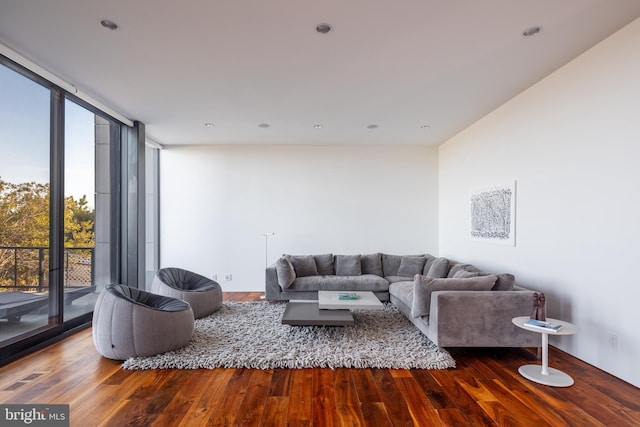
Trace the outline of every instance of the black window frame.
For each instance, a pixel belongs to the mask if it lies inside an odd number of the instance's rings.
[[[0,54],[0,64],[50,90],[50,159],[49,294],[56,296],[49,299],[49,323],[5,342],[0,346],[0,367],[10,362],[59,340],[70,334],[91,326],[93,311],[64,321],[63,269],[64,239],[64,158],[65,100],[68,99],[115,125],[110,127],[110,184],[112,197],[110,206],[111,224],[111,282],[124,283],[137,288],[140,277],[144,277],[144,234],[142,244],[138,245],[140,233],[144,233],[144,181],[139,176],[144,177],[144,150],[145,128],[143,123],[137,122],[131,127],[114,117],[18,63]],[[123,186],[132,181],[137,180],[137,186],[132,191]],[[133,263],[138,270],[126,269],[127,260],[137,260]]]

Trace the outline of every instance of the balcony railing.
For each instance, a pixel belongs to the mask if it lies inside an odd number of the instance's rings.
[[[18,291],[33,291],[42,292],[48,290],[49,278],[49,247],[22,247],[0,246],[0,292],[9,290]],[[64,287],[70,287],[91,286],[94,281],[94,247],[75,247],[73,248],[64,248]]]

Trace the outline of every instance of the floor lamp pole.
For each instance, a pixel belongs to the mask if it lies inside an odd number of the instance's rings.
[[[265,277],[266,275],[266,269],[268,266],[268,240],[269,236],[272,236],[276,233],[272,232],[261,232],[263,233],[259,233],[264,236],[265,240]],[[264,299],[265,299],[266,295],[264,295],[259,298]]]
[[[269,236],[272,236],[276,234],[273,232],[263,232],[259,234],[263,235],[265,238],[265,270],[268,266],[268,240]]]

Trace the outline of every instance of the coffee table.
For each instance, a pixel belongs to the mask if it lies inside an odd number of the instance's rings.
[[[328,326],[343,326],[352,325],[354,322],[353,316],[350,310],[355,309],[383,309],[383,305],[373,292],[348,292],[357,294],[359,299],[353,300],[340,300],[337,294],[345,292],[331,291],[318,291],[318,301],[291,301],[287,303],[282,319],[282,323],[297,326],[313,326],[317,325]]]

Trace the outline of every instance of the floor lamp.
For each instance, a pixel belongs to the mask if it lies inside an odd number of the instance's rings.
[[[262,232],[261,235],[264,236],[265,240],[265,275],[266,275],[266,269],[268,266],[268,245],[269,237],[275,235],[275,233],[273,232]],[[261,295],[261,299],[265,298],[264,294],[262,297]],[[266,276],[265,276],[265,280],[266,280]]]

